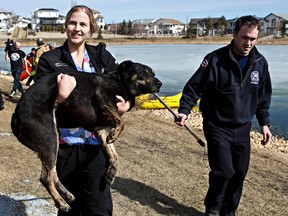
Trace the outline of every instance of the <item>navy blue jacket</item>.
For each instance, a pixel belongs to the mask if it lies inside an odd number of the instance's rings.
[[[36,75],[36,80],[48,73],[56,72],[64,72],[68,70],[77,70],[69,51],[67,40],[62,46],[47,52],[44,52],[41,56],[38,63]],[[96,46],[85,44],[85,47],[89,55],[91,63],[95,69],[97,73],[101,73],[110,71],[111,72],[116,70],[117,66],[115,58],[111,54],[111,53],[106,50],[104,45],[98,45]]]
[[[40,79],[43,76],[50,73],[57,72],[61,72],[65,73],[66,71],[77,70],[69,50],[67,39],[63,45],[55,49],[43,53],[40,58],[37,68],[36,76],[36,80]],[[118,65],[115,59],[110,52],[106,50],[106,46],[102,44],[96,46],[85,44],[86,49],[90,58],[91,63],[95,69],[97,73],[101,73],[108,74],[117,70]],[[135,98],[131,96],[129,99],[131,104],[129,110],[131,110],[135,104]]]
[[[200,110],[205,119],[212,121],[215,125],[232,127],[241,125],[251,121],[255,114],[258,121],[261,126],[270,124],[269,115],[269,110],[272,92],[271,81],[268,69],[268,64],[265,58],[258,51],[255,46],[251,49],[248,59],[248,66],[243,73],[232,53],[233,39],[231,44],[207,54],[199,68],[186,84],[183,90],[178,112],[188,115],[197,102],[201,97],[200,104]]]

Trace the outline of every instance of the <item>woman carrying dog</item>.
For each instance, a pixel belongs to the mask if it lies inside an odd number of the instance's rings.
[[[60,180],[64,185],[76,198],[75,202],[69,203],[72,209],[68,212],[57,211],[59,216],[68,215],[78,216],[93,215],[112,215],[112,211],[113,207],[109,184],[107,184],[104,177],[106,169],[107,159],[95,134],[80,128],[58,128],[59,132],[59,151],[57,161],[57,172]],[[86,39],[96,31],[96,26],[92,11],[87,6],[79,5],[71,8],[66,17],[65,25],[68,38],[65,43],[61,46],[48,52],[43,53],[39,61],[36,75],[36,79],[41,79],[42,76],[48,73],[59,72],[64,72],[68,70],[73,70],[81,72],[96,73],[104,73],[115,70],[117,66],[115,58],[107,51],[103,45],[94,46],[86,44]],[[76,81],[74,77],[63,74],[57,76],[58,96],[56,102],[60,108],[65,105],[65,101],[76,86]],[[123,113],[129,110],[130,106],[130,102],[126,102],[122,97],[117,98],[118,111]]]

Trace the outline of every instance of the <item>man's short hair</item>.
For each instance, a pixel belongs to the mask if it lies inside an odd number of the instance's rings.
[[[249,26],[249,27],[253,26],[257,27],[257,28],[260,32],[260,21],[254,16],[249,15],[247,16],[243,16],[237,19],[237,20],[235,24],[234,32],[237,34],[242,26]]]

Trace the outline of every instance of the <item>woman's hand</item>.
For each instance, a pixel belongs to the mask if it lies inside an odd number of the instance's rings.
[[[76,86],[76,82],[77,84],[75,77],[65,74],[60,73],[57,77],[58,95],[56,101],[60,104],[65,102],[65,101],[69,96]]]
[[[128,101],[126,102],[122,96],[120,96],[116,95],[117,101],[118,112],[121,114],[122,114],[128,111],[130,107],[130,102]]]

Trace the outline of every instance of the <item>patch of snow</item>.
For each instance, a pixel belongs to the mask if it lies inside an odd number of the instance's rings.
[[[42,215],[49,216],[53,216],[57,215],[57,208],[47,201],[46,199],[37,197],[33,195],[26,195],[14,194],[8,195],[1,193],[0,194],[0,215],[10,216],[14,215],[21,216],[38,216]]]

